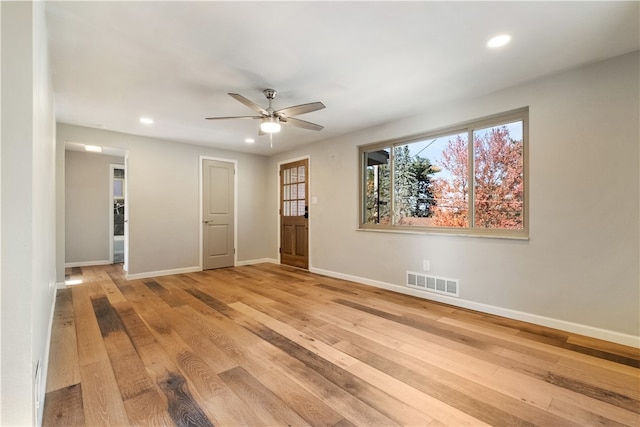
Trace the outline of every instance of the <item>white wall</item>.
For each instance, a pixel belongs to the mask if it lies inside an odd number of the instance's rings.
[[[107,264],[110,258],[109,243],[113,238],[109,234],[110,208],[110,195],[111,175],[110,164],[117,164],[124,165],[124,157],[119,157],[76,151],[66,151],[65,160],[65,263],[94,263],[83,265]]]
[[[262,259],[267,256],[269,243],[265,237],[266,219],[262,208],[266,202],[267,187],[265,182],[267,159],[262,156],[213,149],[204,147],[65,124],[58,124],[57,137],[60,142],[73,141],[128,150],[127,178],[129,231],[129,274],[135,277],[160,272],[197,268],[200,264],[199,165],[200,155],[238,161],[238,231],[237,258],[239,263]]]
[[[1,2],[2,61],[1,102],[2,125],[1,192],[2,200],[1,227],[2,233],[1,304],[2,331],[1,378],[1,425],[38,425],[44,405],[37,406],[36,401],[43,402],[47,367],[48,341],[55,287],[55,142],[53,100],[49,77],[46,28],[42,3],[20,2]],[[41,381],[36,381],[35,377],[38,361]]]
[[[638,346],[640,332],[639,221],[639,60],[636,52],[627,55],[521,85],[477,99],[463,100],[392,123],[322,142],[271,158],[269,167],[270,241],[276,242],[277,161],[307,154],[311,156],[311,196],[318,197],[318,204],[310,206],[310,262],[312,270],[403,290],[406,270],[422,271],[422,259],[430,259],[432,275],[460,279],[460,297],[441,300]],[[414,134],[525,106],[530,106],[530,237],[528,241],[438,235],[386,233],[358,231],[358,145]],[[277,257],[277,245],[271,245],[269,257]]]

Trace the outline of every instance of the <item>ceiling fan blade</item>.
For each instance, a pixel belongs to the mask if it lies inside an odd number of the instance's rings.
[[[230,119],[261,119],[264,117],[260,116],[231,116],[229,117],[214,117],[204,118],[207,120],[211,120]]]
[[[325,127],[320,125],[306,121],[289,117],[281,118],[279,122],[306,129],[318,131],[322,130]]]
[[[242,103],[248,107],[264,115],[268,116],[269,114],[266,110],[257,104],[245,97],[241,95],[234,93],[228,93],[228,95],[229,95],[238,101]]]
[[[322,102],[314,102],[312,103],[302,104],[282,109],[275,112],[276,115],[283,115],[288,117],[293,116],[299,115],[315,111],[326,108]]]

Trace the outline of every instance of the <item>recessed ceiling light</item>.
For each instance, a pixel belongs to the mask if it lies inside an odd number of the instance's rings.
[[[85,151],[101,153],[102,151],[102,147],[98,146],[89,145],[85,145]]]
[[[246,137],[245,142],[249,144],[252,144],[256,141],[252,138],[247,138]]]
[[[154,123],[153,119],[152,119],[148,117],[141,117],[140,120],[140,122],[144,124],[149,125]]]
[[[487,42],[487,46],[491,48],[495,48],[503,46],[509,43],[512,37],[508,34],[501,34],[503,35],[499,35],[492,38]]]

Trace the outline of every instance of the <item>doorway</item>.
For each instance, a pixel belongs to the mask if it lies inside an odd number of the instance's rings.
[[[292,163],[281,164],[279,172],[280,178],[280,263],[308,270],[309,263],[308,248],[308,196],[309,159],[303,159]]]
[[[126,174],[124,165],[114,164],[110,164],[110,181],[111,185],[110,198],[110,212],[109,216],[110,226],[109,241],[110,255],[110,260],[112,264],[125,264],[126,260],[125,252],[126,240],[126,218],[125,214],[126,202]]]
[[[235,162],[203,158],[201,166],[202,186],[202,197],[201,201],[202,211],[202,266],[203,270],[235,266]]]

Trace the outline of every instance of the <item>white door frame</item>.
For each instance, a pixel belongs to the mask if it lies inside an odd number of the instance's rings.
[[[110,164],[109,171],[109,195],[110,193],[109,204],[109,263],[113,265],[114,259],[113,253],[114,231],[114,213],[113,211],[114,195],[113,178],[115,169],[124,169],[125,171],[124,197],[125,201],[125,209],[126,211],[127,199],[127,195],[126,191],[127,187],[126,182],[127,176],[126,169],[125,165],[121,164]],[[127,239],[127,233],[125,232],[124,236],[125,244]],[[125,266],[126,264],[126,257],[125,259]],[[126,214],[125,217],[126,220]]]
[[[124,215],[124,245],[123,252],[124,250],[123,270],[128,273],[129,255],[129,194],[128,196],[130,179],[129,170],[129,151],[127,150],[124,157],[125,180],[124,193],[125,200]]]
[[[312,188],[311,183],[312,183],[310,171],[311,171],[311,155],[305,155],[303,156],[297,157],[277,162],[277,167],[276,171],[277,179],[276,178],[277,186],[277,205],[276,209],[277,225],[277,252],[278,256],[277,259],[279,264],[281,264],[281,254],[280,250],[281,246],[281,229],[280,210],[281,192],[280,171],[281,165],[303,160],[308,160],[308,170],[306,174],[307,178],[308,190],[307,198],[310,206],[312,203]],[[312,267],[311,260],[312,260],[311,253],[311,214],[309,214],[309,218],[307,218],[307,240],[308,269],[310,272]],[[309,207],[309,211],[311,211],[311,207]]]
[[[237,265],[237,258],[238,254],[237,245],[237,235],[238,223],[237,219],[238,211],[238,160],[199,155],[199,212],[198,216],[199,220],[199,270],[203,271],[203,220],[204,222],[203,213],[203,160],[210,160],[231,163],[234,165],[234,236],[234,266]]]

